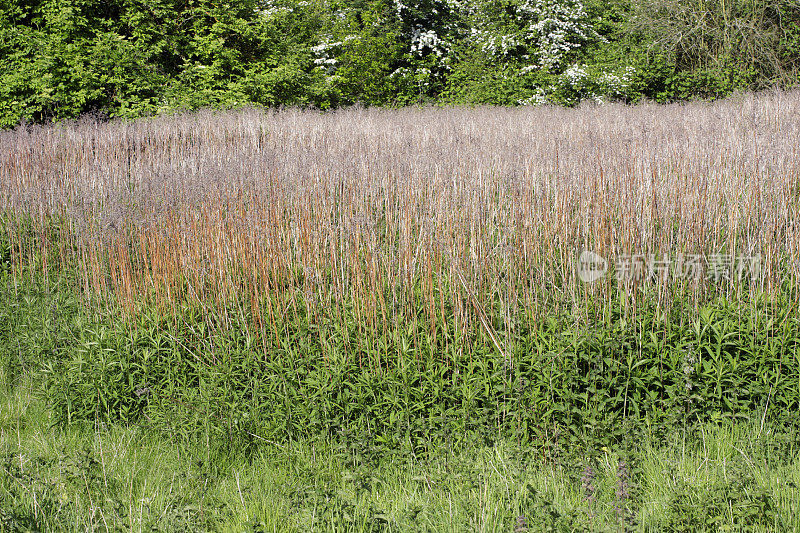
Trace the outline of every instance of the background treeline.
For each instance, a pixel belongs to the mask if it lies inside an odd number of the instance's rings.
[[[797,85],[800,62],[800,4],[795,0],[643,0],[241,0],[0,0],[0,127],[10,127],[22,121],[47,121],[92,112],[131,118],[179,108],[300,105],[327,108],[358,103],[369,105],[404,105],[422,102],[515,105],[550,103],[571,105],[585,99],[615,99],[634,102],[646,97],[660,101],[725,96],[733,91]]]

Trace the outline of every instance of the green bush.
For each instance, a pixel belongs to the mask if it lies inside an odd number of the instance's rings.
[[[640,2],[583,0],[530,2],[518,0],[470,0],[458,11],[442,0],[419,0],[398,4],[382,0],[282,0],[266,5],[250,0],[236,0],[223,5],[205,0],[190,4],[169,0],[139,4],[121,1],[49,0],[29,4],[0,1],[0,128],[76,117],[84,113],[131,118],[175,110],[205,107],[278,106],[313,106],[324,109],[357,103],[369,105],[404,105],[426,102],[508,105],[550,103],[573,105],[585,99],[615,99],[633,101],[646,97],[661,101],[722,97],[734,91],[797,86],[800,81],[800,11],[797,2],[750,0],[688,4],[666,0]]]
[[[172,318],[145,312],[129,325],[98,323],[83,327],[73,344],[64,348],[47,368],[47,396],[58,422],[97,422],[155,423],[176,436],[211,435],[220,442],[254,445],[263,440],[330,438],[368,442],[388,448],[421,446],[426,443],[491,442],[503,437],[524,442],[547,440],[555,434],[568,441],[599,446],[621,442],[633,431],[661,431],[702,421],[736,420],[760,415],[774,422],[796,425],[800,399],[800,322],[790,309],[776,304],[734,304],[722,301],[702,309],[693,321],[683,321],[680,307],[667,317],[644,311],[632,322],[613,312],[595,325],[574,326],[564,317],[551,317],[539,330],[522,332],[508,347],[505,360],[486,338],[425,339],[426,329],[412,330],[405,324],[384,338],[360,338],[354,323],[310,326],[301,313],[280,327],[280,335],[259,339],[246,333],[246,323],[210,328],[207,316],[189,309]]]

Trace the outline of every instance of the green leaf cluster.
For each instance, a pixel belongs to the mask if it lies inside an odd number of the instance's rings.
[[[553,0],[232,0],[223,3],[213,0],[1,0],[0,5],[0,127],[12,127],[23,121],[43,122],[75,117],[85,113],[132,118],[175,110],[207,107],[274,106],[309,106],[324,109],[358,103],[368,105],[405,105],[423,102],[510,105],[550,103],[572,105],[587,99],[638,100],[645,97],[661,101],[722,97],[734,91],[796,86],[800,80],[800,6],[791,0],[735,0],[720,2]]]

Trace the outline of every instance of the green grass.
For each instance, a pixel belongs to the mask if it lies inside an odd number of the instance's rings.
[[[420,458],[410,454],[370,455],[359,449],[335,443],[297,442],[287,446],[265,445],[251,458],[217,453],[202,443],[182,444],[144,427],[55,427],[30,381],[11,389],[4,382],[0,401],[0,530],[193,531],[516,531],[525,523],[529,530],[720,530],[727,526],[740,530],[796,530],[800,525],[800,460],[795,435],[752,424],[702,425],[691,431],[676,431],[660,444],[646,438],[637,449],[603,449],[593,457],[584,457],[580,450],[558,450],[553,453],[501,441],[493,446],[435,450]],[[594,469],[594,499],[588,503],[581,478],[587,463]],[[619,496],[619,461],[626,461],[630,474],[627,499]],[[614,506],[625,508],[624,519]]]
[[[642,311],[637,328],[616,319],[571,331],[556,319],[534,339],[538,349],[526,357],[518,347],[515,369],[496,367],[491,349],[476,348],[471,358],[429,359],[415,353],[376,373],[356,360],[313,358],[314,350],[325,343],[329,354],[346,351],[299,329],[265,361],[241,333],[204,330],[190,313],[175,320],[146,313],[134,329],[81,307],[73,287],[60,281],[14,284],[6,274],[0,303],[0,531],[577,531],[682,530],[791,531],[800,528],[800,456],[795,413],[782,411],[796,399],[796,319],[792,310],[765,334],[757,327],[768,313],[723,302],[703,310],[693,321],[661,322]],[[513,431],[514,394],[534,401],[526,406],[553,410],[551,425]],[[664,357],[668,410],[652,395],[633,395],[655,385],[659,355],[686,351],[694,341],[699,359],[688,372],[685,357]],[[266,406],[284,394],[286,405],[271,408],[295,420],[268,433],[247,434],[255,415],[278,421]],[[556,352],[565,357],[558,372],[536,377],[547,368],[536,355]],[[505,387],[508,372],[520,373],[539,394]],[[219,360],[215,365],[191,363],[196,352]],[[639,373],[626,369],[629,353],[638,353]],[[618,410],[624,389],[637,409]],[[155,392],[140,399],[134,392],[148,382]],[[459,369],[460,381],[448,382],[447,364]],[[752,378],[763,369],[774,373],[759,381]],[[392,415],[401,421],[392,435]],[[267,391],[272,380],[284,388]],[[250,401],[261,398],[260,412]],[[647,334],[662,331],[660,340]]]
[[[0,531],[299,531],[793,531],[800,528],[800,456],[797,409],[800,326],[795,308],[780,301],[713,301],[695,313],[679,305],[656,312],[644,305],[629,319],[609,305],[600,309],[596,323],[577,323],[554,313],[535,331],[502,332],[508,359],[501,358],[489,338],[456,338],[441,346],[427,341],[423,327],[402,337],[402,323],[384,339],[359,336],[353,317],[344,316],[342,325],[311,326],[300,311],[288,314],[275,345],[253,337],[235,323],[220,327],[214,316],[187,308],[174,317],[147,308],[132,322],[84,304],[70,277],[16,278],[0,269]],[[378,350],[385,356],[379,369],[369,365]]]

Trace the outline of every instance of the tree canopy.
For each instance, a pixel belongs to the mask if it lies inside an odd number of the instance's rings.
[[[324,109],[357,103],[368,105],[404,105],[424,102],[507,105],[574,104],[586,99],[636,101],[646,97],[659,101],[722,97],[733,91],[795,86],[800,80],[800,4],[794,0],[643,0],[228,0],[0,0],[0,127],[11,127],[22,121],[44,122],[94,112],[116,117],[137,117],[180,108],[301,105]]]

